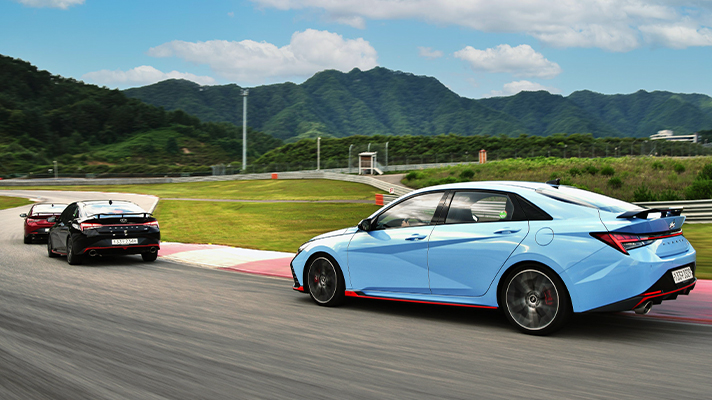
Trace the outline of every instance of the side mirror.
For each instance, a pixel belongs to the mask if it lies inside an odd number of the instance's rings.
[[[27,217],[27,214],[25,213],[23,213],[19,215],[20,217],[25,218]]]
[[[55,223],[56,221],[56,217],[52,216],[48,218],[47,221],[51,223]]]
[[[368,232],[369,231],[372,229],[371,222],[372,222],[370,218],[369,220],[368,218],[360,221],[357,227],[361,230]]]

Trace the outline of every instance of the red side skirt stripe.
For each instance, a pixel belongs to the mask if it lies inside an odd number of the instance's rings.
[[[369,296],[359,294],[353,291],[345,291],[345,297],[352,297],[370,299],[385,300],[403,302],[425,304],[440,305],[455,306],[476,308],[493,309],[497,309],[497,307],[489,306],[476,305],[453,303],[424,301],[403,299],[399,299],[383,297]]]

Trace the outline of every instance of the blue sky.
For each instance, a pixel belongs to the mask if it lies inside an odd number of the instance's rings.
[[[547,90],[565,95],[584,89],[609,94],[659,90],[712,95],[712,0],[261,0],[171,1],[155,0],[0,0],[0,54],[23,59],[55,74],[113,88],[139,87],[169,78],[185,78],[204,84],[236,83],[244,88],[288,81],[300,83],[324,68],[348,71],[355,67],[366,70],[376,66],[434,77],[463,97],[476,98],[513,94],[521,90]]]

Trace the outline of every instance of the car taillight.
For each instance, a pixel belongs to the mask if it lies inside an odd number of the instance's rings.
[[[40,222],[44,220],[40,219],[34,219],[28,218],[27,221],[28,224],[35,224]]]
[[[620,233],[599,232],[591,233],[589,234],[596,238],[627,255],[629,250],[645,246],[653,243],[655,240],[670,237],[683,235],[681,230],[669,234],[659,235],[640,235]]]
[[[102,225],[100,224],[86,223],[82,223],[80,224],[80,228],[83,232],[84,231],[88,229],[94,229],[102,227]]]
[[[152,226],[156,228],[160,228],[159,227],[158,221],[150,221],[152,222],[147,222],[142,225],[148,226]]]

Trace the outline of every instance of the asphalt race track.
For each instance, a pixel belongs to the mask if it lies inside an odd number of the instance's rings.
[[[568,327],[552,337],[534,337],[516,333],[497,311],[361,300],[333,309],[314,306],[308,296],[293,291],[288,280],[190,267],[165,261],[144,264],[138,255],[90,260],[81,266],[69,266],[64,258],[50,259],[43,244],[22,244],[22,220],[17,215],[28,207],[0,211],[0,399],[429,399],[530,398],[702,399],[711,397],[712,326],[614,314],[576,316]]]

